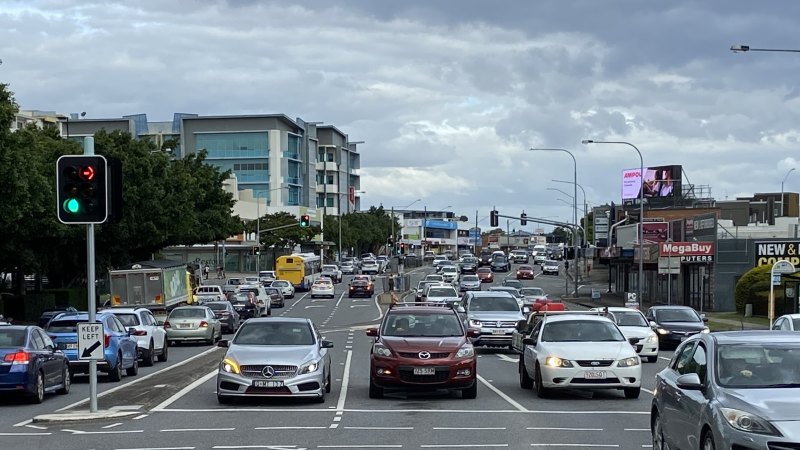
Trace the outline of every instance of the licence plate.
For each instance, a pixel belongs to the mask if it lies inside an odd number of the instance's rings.
[[[587,371],[584,375],[586,379],[602,379],[606,378],[605,371]]]
[[[255,387],[268,388],[276,388],[285,386],[283,381],[256,380],[253,381],[253,386]]]
[[[68,349],[72,350],[73,349],[78,349],[78,344],[76,343],[67,343],[66,345],[65,343],[65,348]]]
[[[506,333],[504,329],[493,329],[492,332],[492,334],[497,335],[502,335],[506,334]]]
[[[191,324],[183,323],[182,324],[178,324],[178,327],[181,328],[191,328]]]
[[[435,375],[435,368],[421,367],[417,367],[413,369],[413,374],[416,375]]]

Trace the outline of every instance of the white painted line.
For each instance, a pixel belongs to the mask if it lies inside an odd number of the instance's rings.
[[[477,379],[503,399],[518,410],[524,412],[528,412],[528,410],[523,406],[504,393],[499,389],[492,385],[480,375],[477,375]]]
[[[138,377],[129,382],[115,386],[98,394],[96,398],[99,398],[151,378],[186,364],[194,360],[202,357],[212,352],[219,350],[219,347],[212,347],[191,357],[160,370],[151,373],[141,377]],[[54,412],[60,412],[77,407],[90,401],[88,397],[84,399],[73,403],[58,409]]]
[[[603,428],[582,428],[560,427],[528,427],[525,429],[529,430],[552,431],[603,431]]]
[[[318,445],[317,448],[401,448],[404,446],[397,444],[391,444],[387,445],[382,445]]]
[[[123,424],[120,422],[116,423],[115,423],[101,427],[103,429],[107,429],[114,428]]]
[[[532,447],[563,447],[591,449],[592,448],[619,448],[619,445],[615,444],[531,444]]]
[[[340,422],[342,419],[342,417],[340,416],[335,416],[333,419],[334,422]]]
[[[424,444],[419,446],[422,448],[456,448],[454,449],[463,448],[504,448],[509,446],[509,444]]]
[[[496,354],[499,359],[509,362],[515,363],[519,363],[519,358],[513,358],[507,355],[503,354]]]
[[[32,429],[45,430],[47,429],[47,427],[35,425],[29,424],[24,426]]]
[[[270,426],[268,427],[257,427],[253,430],[299,430],[320,429],[328,429],[324,426]]]
[[[43,432],[39,433],[35,432],[30,432],[8,433],[4,433],[0,432],[0,436],[48,436],[53,434],[50,432]]]
[[[385,414],[431,413],[452,414],[516,414],[569,415],[622,415],[649,416],[651,411],[604,411],[586,410],[574,411],[556,410],[552,411],[540,410],[527,410],[521,411],[512,409],[502,410],[436,409],[386,409],[382,410],[364,409],[352,409],[348,408],[341,411],[351,413]],[[194,409],[182,408],[166,408],[157,412],[193,413],[200,413],[260,412],[264,413],[295,412],[320,413],[329,413],[333,409],[313,408],[198,408]]]
[[[356,304],[354,305],[350,305],[350,308],[363,307],[368,307],[371,305],[363,304]]]
[[[142,414],[138,416],[132,418],[132,420],[139,420],[144,418],[148,416],[148,414]]]
[[[117,434],[124,434],[139,433],[143,433],[145,430],[129,430],[107,431],[86,431],[66,429],[62,429],[61,431],[68,432],[74,435],[94,435]]]
[[[335,429],[339,427],[339,424],[338,423],[334,423],[329,426],[330,429]]]
[[[651,432],[651,429],[649,428],[627,428],[623,430],[626,431],[634,431],[647,432]]]
[[[340,388],[340,392],[337,404],[336,411],[344,411],[344,409],[350,377],[350,372],[352,356],[352,350],[348,350],[345,362],[344,373],[342,378],[342,382]]]
[[[475,430],[479,431],[488,430],[506,430],[506,427],[433,427],[433,430]]]
[[[210,431],[214,432],[221,431],[233,431],[237,428],[197,428],[175,429],[166,429],[158,430],[161,432],[193,432]]]
[[[667,361],[671,361],[671,358],[660,356],[659,355],[659,359],[662,359]]]
[[[197,447],[160,447],[156,448],[126,448],[114,449],[117,450],[193,450]]]
[[[383,315],[383,311],[382,311],[378,302],[378,296],[376,295],[374,299],[374,304],[377,309],[379,313],[377,317],[372,320],[373,321],[378,321],[382,319]]]
[[[345,293],[343,292],[340,296],[337,302],[336,303],[334,308],[338,308],[341,302],[344,297]]]
[[[221,445],[212,447],[214,449],[261,449],[284,450],[308,450],[304,447],[299,449],[296,445],[238,445],[228,446]]]
[[[33,422],[32,418],[27,420],[23,421],[13,425],[15,427],[21,427],[29,424]]]
[[[415,427],[380,427],[360,426],[352,426],[348,427],[344,427],[344,429],[357,430],[413,430]]]
[[[649,394],[654,396],[655,394],[655,392],[651,390],[649,390],[645,388],[641,388],[642,391],[649,393]]]
[[[336,414],[338,416],[342,415],[343,413],[343,411],[337,411]]]
[[[346,344],[345,349],[352,349],[352,345],[347,345]]]
[[[155,407],[150,411],[160,411],[173,403],[188,393],[192,390],[204,383],[213,377],[218,373],[216,369],[211,372],[196,380],[179,391]]]
[[[306,304],[305,309],[316,308],[323,308],[326,306],[324,305],[307,305]]]

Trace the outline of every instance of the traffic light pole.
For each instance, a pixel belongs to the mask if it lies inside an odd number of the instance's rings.
[[[88,315],[88,320],[91,324],[96,321],[96,310],[95,259],[95,241],[94,224],[88,224],[86,229],[87,267]],[[94,413],[98,411],[97,396],[97,362],[94,358],[89,360],[89,388],[90,412]],[[90,156],[94,154],[94,138],[90,136],[83,139],[84,155]]]

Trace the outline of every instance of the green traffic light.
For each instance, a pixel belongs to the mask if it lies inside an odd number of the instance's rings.
[[[65,211],[75,214],[79,212],[80,208],[80,204],[77,199],[71,198],[70,198],[65,201],[63,206]]]

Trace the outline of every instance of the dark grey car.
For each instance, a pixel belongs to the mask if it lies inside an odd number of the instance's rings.
[[[224,331],[233,333],[239,328],[240,322],[240,315],[230,301],[222,301],[218,302],[208,302],[203,304],[212,310],[217,318],[220,322]]]

